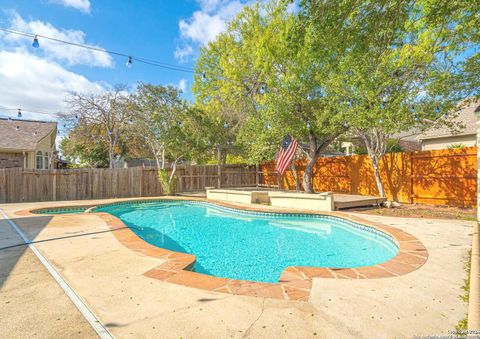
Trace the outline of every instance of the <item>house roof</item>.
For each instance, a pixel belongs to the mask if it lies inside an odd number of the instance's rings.
[[[21,151],[33,151],[36,149],[36,145],[43,139],[57,129],[57,122],[50,122],[30,120],[0,118],[0,150]]]
[[[450,121],[453,126],[461,126],[461,128],[454,128],[453,130],[447,126],[444,125],[440,126],[434,126],[426,130],[425,132],[418,136],[418,140],[431,139],[442,138],[452,136],[456,136],[469,135],[476,134],[477,127],[476,126],[476,117],[475,112],[480,109],[480,102],[474,102],[464,107],[459,111],[455,115]]]

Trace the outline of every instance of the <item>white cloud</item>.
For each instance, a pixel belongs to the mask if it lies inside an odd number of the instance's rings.
[[[185,44],[187,45],[181,47],[177,46],[174,52],[174,55],[176,59],[182,61],[186,61],[189,56],[193,55],[194,51],[192,46],[188,44]]]
[[[187,80],[183,79],[182,78],[179,82],[178,86],[177,86],[180,91],[182,91],[182,93],[185,93],[187,89]]]
[[[90,1],[88,0],[50,0],[51,3],[59,4],[64,6],[67,7],[71,7],[79,10],[85,13],[90,13],[91,7]]]
[[[43,54],[46,58],[53,60],[63,61],[70,65],[80,65],[78,64],[100,67],[113,67],[114,63],[112,58],[109,54],[99,51],[95,51],[44,39],[39,36],[39,41],[40,45],[39,52]],[[61,30],[56,28],[50,23],[37,20],[27,22],[16,12],[12,13],[10,29],[25,32],[29,32],[79,44],[86,44],[85,39],[85,32],[78,30]],[[31,38],[8,33],[4,37],[4,41],[12,47],[20,46],[24,46],[25,42],[31,42]]]
[[[0,51],[0,82],[2,86],[0,93],[0,106],[9,107],[16,107],[33,110],[40,112],[54,112],[63,111],[68,108],[65,100],[69,92],[73,91],[85,93],[98,92],[103,90],[102,85],[90,81],[86,78],[63,68],[58,64],[21,51]],[[25,118],[33,118],[41,120],[54,120],[54,116],[24,113]]]
[[[194,12],[190,18],[179,20],[179,26],[180,36],[184,45],[183,47],[177,47],[174,54],[177,59],[182,60],[189,56],[194,54],[193,46],[197,47],[202,46],[215,39],[218,34],[225,30],[227,23],[250,1],[242,0],[197,0],[200,10]]]

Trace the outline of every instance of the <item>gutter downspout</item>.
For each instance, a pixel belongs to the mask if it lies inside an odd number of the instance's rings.
[[[476,330],[480,329],[480,237],[479,233],[480,213],[480,154],[479,150],[480,142],[480,111],[478,108],[475,112],[477,121],[476,120],[477,130],[477,186],[477,221],[474,222],[472,236],[471,262],[470,281],[469,303],[468,308],[468,330]]]

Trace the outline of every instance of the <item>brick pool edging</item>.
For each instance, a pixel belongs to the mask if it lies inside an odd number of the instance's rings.
[[[351,222],[358,223],[385,233],[393,238],[399,247],[399,253],[389,261],[373,266],[346,269],[294,266],[285,268],[278,283],[268,283],[256,282],[217,277],[194,272],[190,270],[196,259],[194,255],[172,251],[154,246],[146,242],[139,237],[119,219],[109,213],[101,212],[91,212],[106,222],[116,232],[112,232],[120,243],[132,250],[152,257],[164,259],[164,263],[143,274],[148,277],[185,286],[232,294],[291,300],[308,301],[313,278],[354,279],[386,278],[403,275],[416,270],[424,264],[428,257],[428,251],[420,241],[412,235],[399,229],[340,212],[318,212],[302,210],[274,209],[261,206],[254,206],[216,201],[199,198],[167,197],[124,200],[97,205],[81,206],[86,208],[123,202],[136,202],[162,200],[183,200],[213,203],[224,207],[253,212],[265,212],[269,213],[323,215],[341,218]],[[46,208],[29,211],[14,212],[19,215],[29,215],[36,211],[50,210]]]

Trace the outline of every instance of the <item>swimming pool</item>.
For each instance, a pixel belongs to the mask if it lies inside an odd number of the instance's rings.
[[[136,234],[145,241],[153,245],[174,251],[192,254],[197,257],[193,269],[197,272],[226,278],[264,282],[277,282],[282,272],[289,266],[302,266],[348,268],[376,265],[392,258],[398,253],[398,246],[390,236],[378,230],[335,217],[319,215],[287,214],[242,211],[223,207],[208,203],[188,201],[156,201],[152,202],[132,202],[101,206],[94,211],[110,213],[120,219]]]

